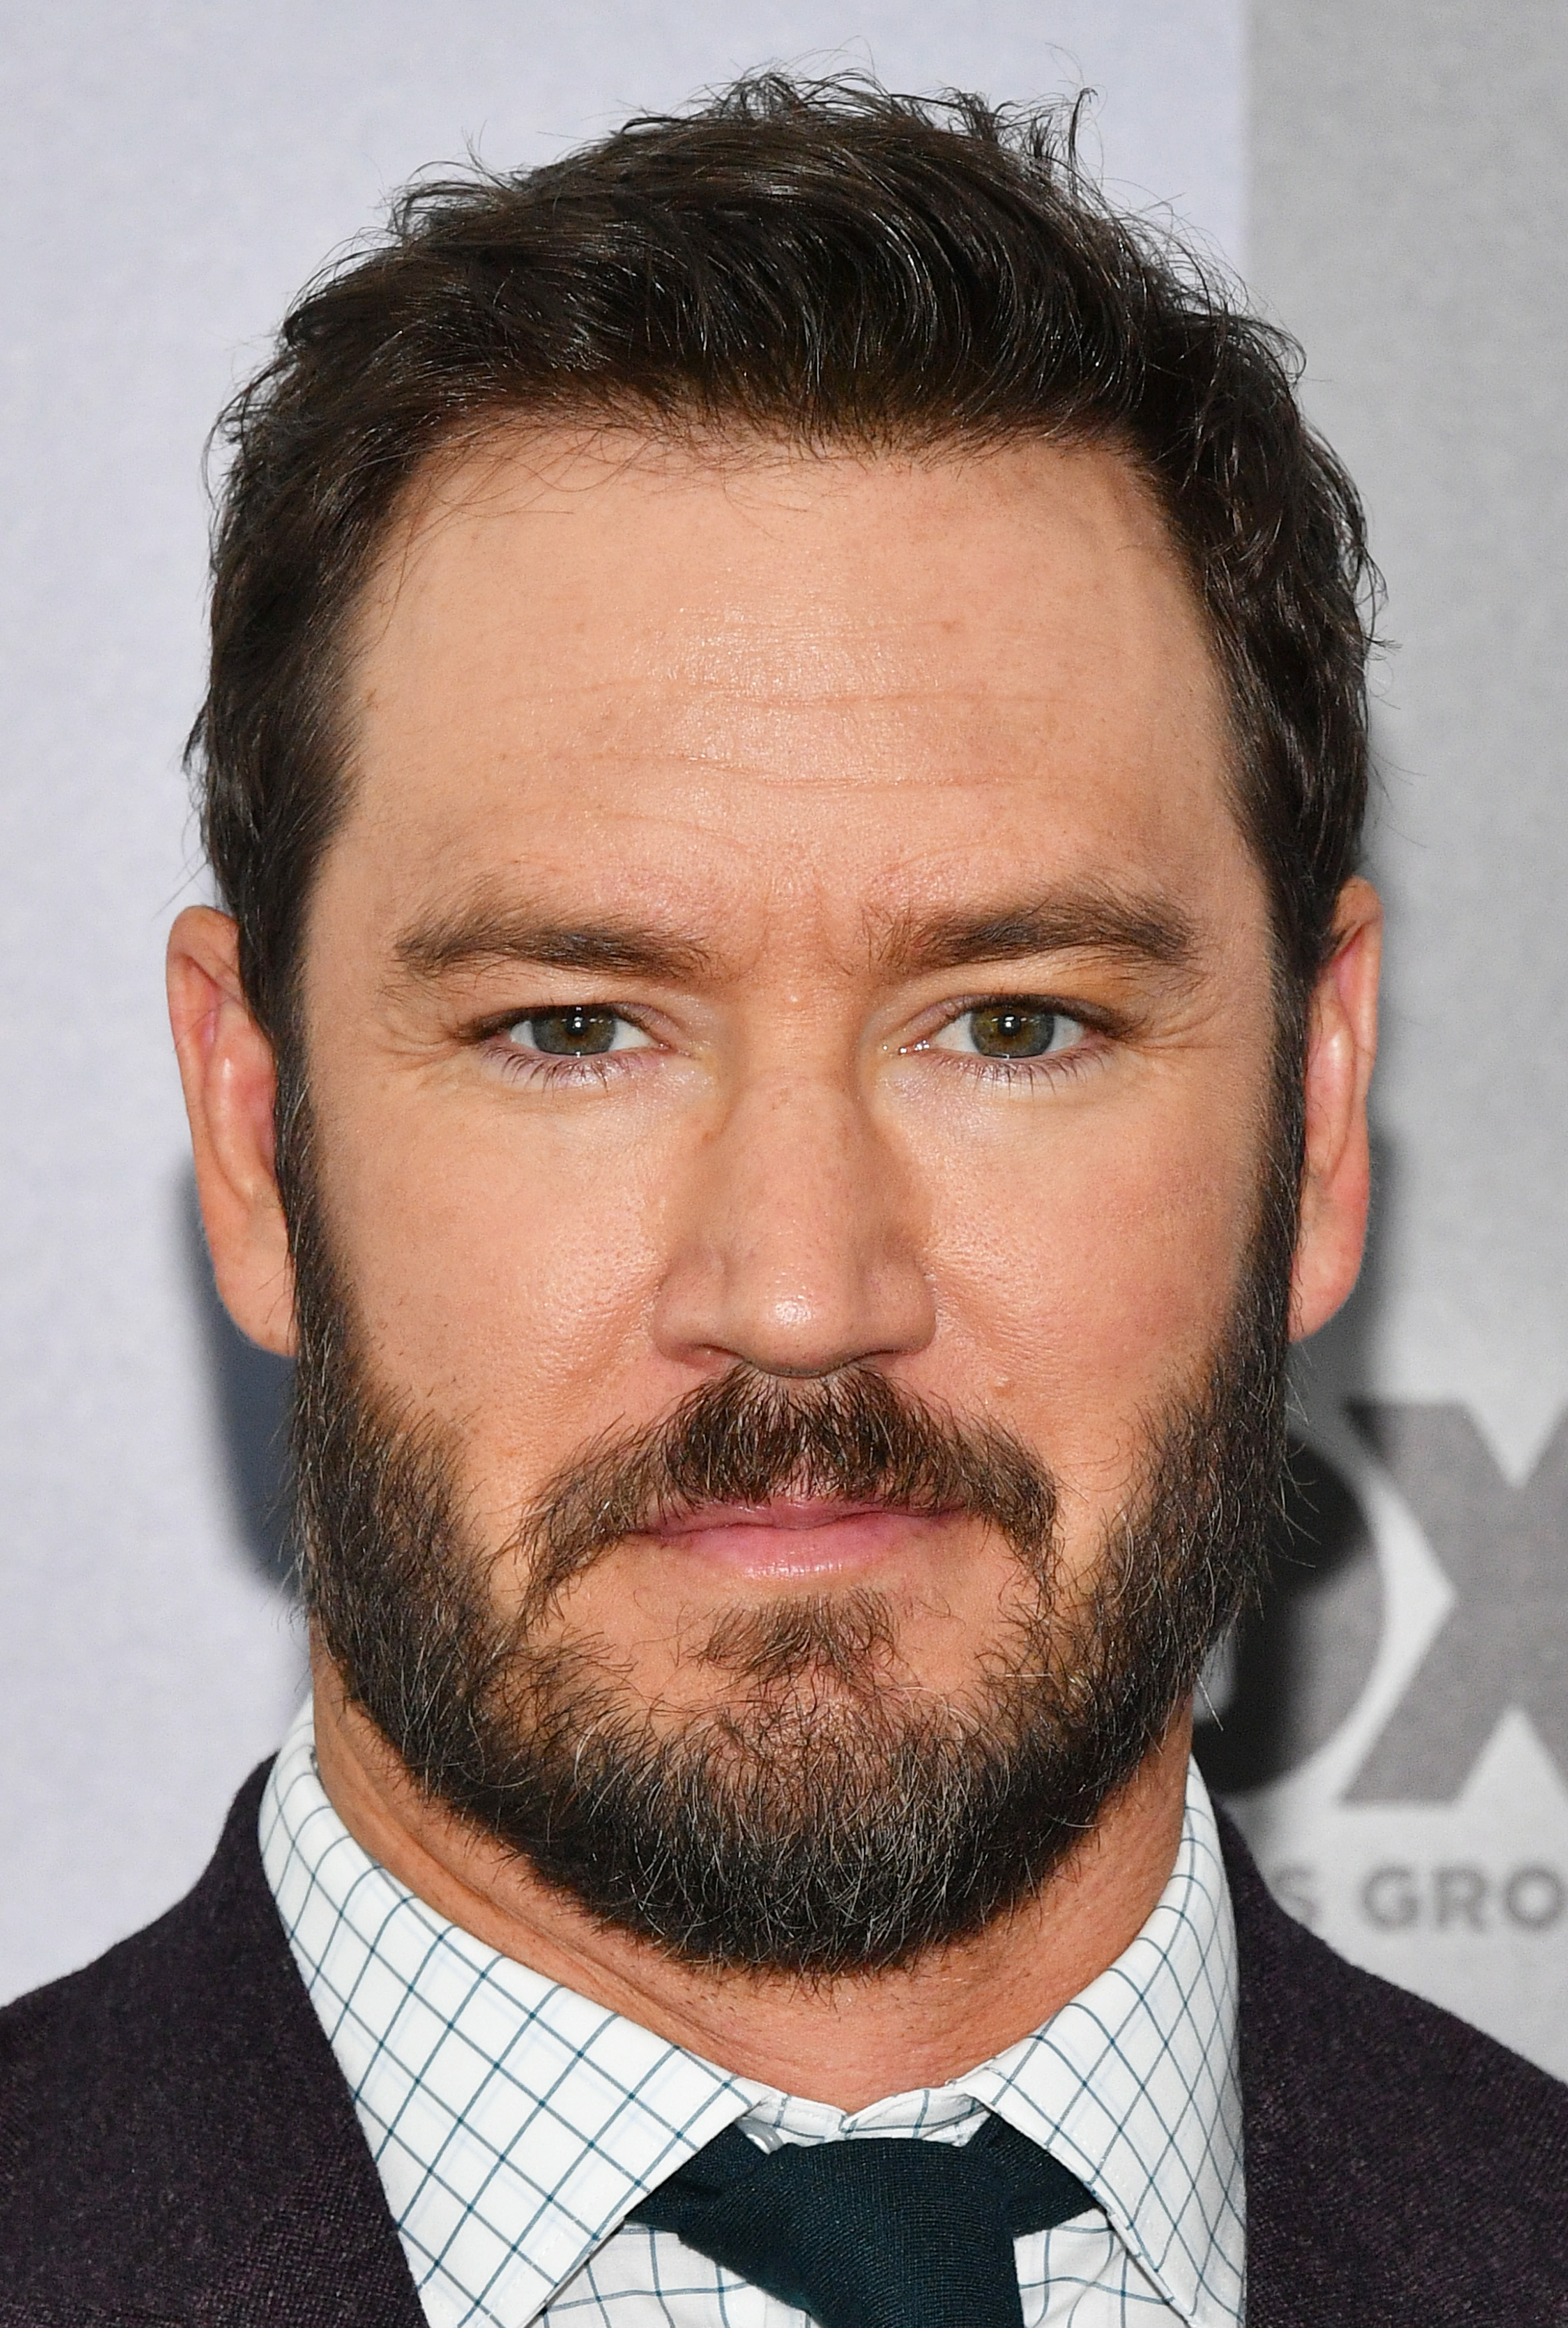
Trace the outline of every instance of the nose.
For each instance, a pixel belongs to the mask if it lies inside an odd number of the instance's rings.
[[[782,1074],[755,1081],[735,1098],[719,1127],[710,1134],[681,1208],[675,1247],[656,1302],[653,1336],[662,1354],[691,1366],[739,1360],[776,1377],[818,1377],[859,1361],[911,1353],[929,1343],[935,1326],[934,1299],[920,1253],[910,1176],[857,1093],[829,1079]]]

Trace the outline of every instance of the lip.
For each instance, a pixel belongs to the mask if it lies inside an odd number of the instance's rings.
[[[875,1567],[943,1525],[949,1514],[911,1511],[879,1504],[804,1498],[776,1498],[761,1507],[715,1506],[661,1522],[647,1532],[657,1542],[734,1574],[775,1580],[841,1574]]]

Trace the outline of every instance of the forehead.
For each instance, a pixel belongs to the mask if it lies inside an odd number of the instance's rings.
[[[670,908],[751,917],[770,904],[828,917],[897,915],[1019,874],[1194,888],[1249,877],[1229,803],[1229,748],[1223,691],[1191,586],[1150,494],[1115,451],[1028,444],[965,458],[681,450],[612,435],[579,441],[521,433],[431,474],[405,513],[365,595],[352,662],[352,803],[333,855],[358,865],[390,915],[493,878],[627,885]]]

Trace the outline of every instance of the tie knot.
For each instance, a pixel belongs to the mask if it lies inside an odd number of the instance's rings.
[[[728,2129],[634,2211],[634,2219],[667,2231],[827,2328],[1021,2328],[1014,2241],[1026,2232],[1050,2227],[1095,2204],[1077,2178],[1000,2119],[994,2119],[962,2146],[915,2138],[850,2138],[763,2153],[735,2128]]]

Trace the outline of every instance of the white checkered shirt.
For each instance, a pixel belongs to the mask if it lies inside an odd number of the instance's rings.
[[[320,1785],[308,1706],[292,1728],[266,1787],[258,1824],[265,1868],[302,1976],[352,2092],[431,2328],[808,2328],[805,2316],[687,2248],[671,2234],[624,2221],[631,2207],[732,2123],[765,2147],[882,2135],[962,2143],[994,2112],[1070,2168],[1095,2195],[1097,2209],[1016,2243],[1024,2328],[1157,2328],[1160,2322],[1239,2328],[1244,2317],[1244,2235],[1234,1925],[1211,1807],[1200,1776],[1191,1771],[1176,1868],[1149,1920],[1120,1959],[1033,2034],[945,2087],[897,2096],[850,2115],[772,2091],[711,2064],[501,1955],[435,1913],[360,1848]]]

